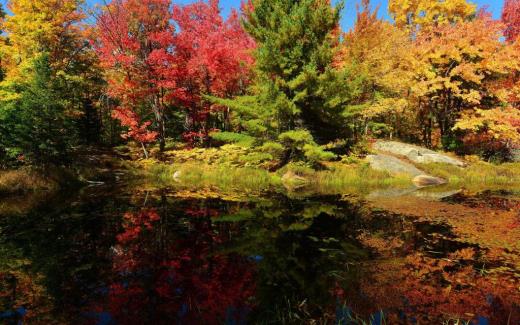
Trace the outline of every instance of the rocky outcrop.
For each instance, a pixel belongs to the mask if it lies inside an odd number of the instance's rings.
[[[466,165],[463,161],[441,153],[436,152],[432,150],[414,145],[393,141],[383,141],[379,140],[374,144],[373,149],[377,151],[405,157],[411,161],[417,163],[443,163],[463,167]]]
[[[373,169],[381,171],[385,171],[393,175],[407,175],[411,177],[414,177],[426,174],[413,165],[393,156],[388,155],[384,154],[368,155],[367,157],[367,161]]]
[[[520,149],[513,149],[511,152],[511,158],[513,162],[520,162]]]
[[[428,175],[423,171],[411,164],[403,160],[396,157],[384,154],[368,155],[367,157],[367,161],[373,169],[387,172],[393,175],[406,175],[412,178],[413,184],[417,187],[425,187],[445,184],[446,180],[436,177]]]
[[[448,183],[443,179],[429,175],[413,164],[414,163],[422,164],[425,163],[443,163],[463,167],[466,165],[463,161],[450,156],[417,146],[393,141],[380,141],[375,142],[373,149],[378,153],[367,156],[366,160],[373,169],[387,172],[393,175],[409,176],[416,188],[440,185]]]

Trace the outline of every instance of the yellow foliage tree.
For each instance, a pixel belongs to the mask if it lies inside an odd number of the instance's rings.
[[[450,23],[455,23],[467,20],[476,15],[476,5],[463,0],[390,0],[388,8],[390,13],[396,24],[399,28],[407,27],[415,30],[416,28],[425,27],[437,26]]]
[[[415,81],[411,89],[418,102],[417,113],[419,122],[423,127],[423,139],[426,145],[432,145],[432,129],[438,126],[441,137],[445,140],[444,145],[448,149],[453,135],[454,126],[459,119],[468,119],[472,112],[505,106],[509,97],[509,90],[498,86],[497,80],[505,80],[512,72],[517,70],[519,61],[511,47],[505,44],[501,40],[503,26],[489,17],[483,15],[473,20],[440,26],[434,29],[420,31],[416,37],[413,55],[416,61]],[[459,130],[463,129],[459,123]]]
[[[5,31],[8,36],[8,41],[1,45],[0,54],[7,70],[7,78],[14,78],[36,57],[44,53],[48,53],[53,67],[58,71],[64,69],[75,52],[79,53],[82,46],[80,38],[82,34],[80,23],[84,16],[80,9],[84,0],[11,0],[7,6],[11,13],[3,21],[0,29]]]
[[[350,68],[355,75],[364,76],[362,93],[358,102],[363,106],[362,113],[367,129],[374,128],[374,133],[402,136],[407,124],[411,119],[410,103],[406,98],[411,85],[413,75],[412,56],[412,43],[406,32],[399,29],[390,23],[377,18],[377,9],[371,12],[369,0],[363,0],[361,5],[358,9],[357,18],[354,28],[344,35],[341,50],[337,58],[337,67],[342,68]]]
[[[20,99],[20,87],[33,80],[35,72],[34,64],[45,57],[50,67],[51,77],[64,107],[66,115],[77,120],[87,115],[85,124],[93,124],[98,115],[95,107],[103,85],[97,57],[88,40],[88,26],[83,22],[86,17],[82,8],[85,0],[11,0],[6,4],[10,12],[0,24],[0,29],[5,32],[5,41],[0,42],[0,59],[5,75],[0,84],[0,101],[7,102]],[[98,131],[87,131],[93,134]]]
[[[463,131],[468,134],[468,140],[477,140],[470,144],[474,145],[484,140],[495,146],[503,146],[509,149],[517,147],[520,143],[520,110],[510,106],[502,108],[495,108],[487,110],[476,109],[477,110],[464,113],[455,125],[455,129]]]

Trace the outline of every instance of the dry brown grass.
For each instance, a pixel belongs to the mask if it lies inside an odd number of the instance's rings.
[[[58,186],[57,182],[49,178],[34,170],[24,168],[23,169],[4,171],[0,171],[0,194],[7,194],[22,193],[46,190],[55,190]]]

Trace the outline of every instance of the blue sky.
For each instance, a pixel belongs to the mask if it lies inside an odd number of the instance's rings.
[[[343,29],[346,30],[350,29],[354,23],[356,12],[356,3],[360,0],[345,0],[345,7],[341,24]],[[477,4],[479,7],[488,6],[489,11],[492,12],[495,18],[499,18],[503,4],[503,0],[473,0],[472,2]],[[232,9],[230,8],[239,8],[241,0],[220,0],[221,6],[225,15]],[[375,6],[379,5],[380,7],[380,17],[388,17],[387,8],[387,0],[372,0],[372,5]],[[194,0],[176,0],[175,3],[187,3],[194,2]],[[102,0],[86,0],[91,4],[98,3],[102,3]]]
[[[350,29],[354,23],[356,11],[356,4],[359,0],[346,0],[346,4],[343,13],[343,17],[341,23],[343,29],[346,30]],[[503,0],[473,0],[472,2],[476,3],[479,7],[486,6],[496,19],[499,17],[503,6]],[[221,6],[225,15],[233,8],[238,8],[240,4],[241,0],[221,0]],[[381,17],[388,18],[387,7],[387,0],[372,0],[372,5],[375,6],[380,5],[380,10],[379,12]],[[103,0],[87,0],[88,5],[92,5],[98,3],[103,3]],[[196,1],[194,0],[175,0],[176,3],[186,4]],[[5,4],[8,0],[0,0],[0,3]]]

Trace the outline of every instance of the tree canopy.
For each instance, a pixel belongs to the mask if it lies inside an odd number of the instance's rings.
[[[343,2],[333,5],[327,0],[250,0],[224,18],[218,0],[199,1],[186,5],[173,0],[114,0],[87,11],[83,0],[9,0],[9,15],[0,10],[0,96],[0,109],[5,137],[16,137],[17,141],[2,141],[1,150],[3,157],[41,157],[83,144],[100,143],[114,145],[127,141],[136,141],[146,154],[156,143],[163,152],[169,141],[184,141],[188,147],[209,146],[229,141],[262,148],[282,148],[287,159],[313,160],[334,159],[327,151],[346,155],[359,142],[376,137],[396,138],[462,153],[477,153],[486,156],[516,148],[520,145],[518,134],[519,83],[518,0],[506,0],[500,22],[469,1],[410,0],[391,0],[387,6],[393,21],[379,19],[369,0],[360,3],[355,24],[350,31],[341,31],[339,23]],[[55,132],[67,132],[69,140],[59,146],[54,140]],[[54,124],[35,136],[30,125]],[[55,145],[61,149],[45,150],[36,149]],[[37,139],[34,145],[22,142]]]

